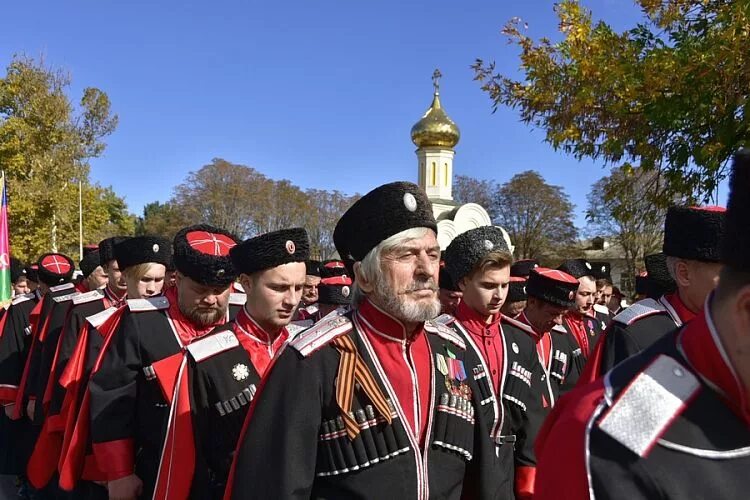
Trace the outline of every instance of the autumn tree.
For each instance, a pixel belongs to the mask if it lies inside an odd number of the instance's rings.
[[[156,234],[171,238],[182,227],[193,224],[205,223],[226,229],[242,239],[283,228],[302,227],[307,228],[311,242],[311,253],[315,258],[328,259],[335,251],[332,235],[335,224],[343,213],[359,195],[351,197],[337,191],[331,191],[310,189],[305,192],[288,180],[273,180],[250,167],[215,157],[212,162],[189,174],[185,180],[175,188],[174,196],[165,203],[155,202],[145,205],[143,216],[138,219],[137,234]]]
[[[558,256],[560,250],[575,243],[577,235],[577,231],[573,222],[573,205],[561,187],[547,184],[540,174],[534,171],[526,171],[515,175],[498,189],[495,198],[496,223],[508,231],[515,249],[516,259],[535,258],[550,255]]]
[[[456,175],[453,184],[453,199],[460,204],[475,203],[480,205],[488,211],[494,221],[496,213],[494,213],[495,203],[494,197],[498,188],[497,184],[493,181],[477,179],[470,176]]]
[[[560,40],[555,42],[546,37],[536,41],[525,34],[525,25],[521,19],[513,19],[504,27],[504,33],[520,52],[521,78],[496,73],[495,63],[478,60],[473,66],[476,78],[490,97],[494,107],[507,106],[517,109],[523,121],[545,131],[547,143],[580,159],[586,157],[602,160],[614,166],[638,165],[645,171],[658,171],[663,177],[663,198],[654,201],[665,205],[674,194],[709,200],[726,174],[727,163],[733,153],[748,142],[750,119],[748,97],[750,90],[750,10],[746,1],[710,0],[637,0],[643,19],[633,28],[619,32],[603,21],[593,22],[592,13],[574,0],[564,0],[554,5],[559,20]]]
[[[662,247],[664,219],[666,215],[666,209],[654,199],[664,199],[662,180],[656,171],[637,168],[615,168],[612,172],[595,183],[588,195],[588,206],[586,214],[591,232],[615,242],[622,248],[627,275],[635,275],[636,269],[642,267],[643,258],[647,255],[659,252]],[[687,199],[671,198],[674,204],[687,203]]]
[[[42,253],[57,249],[78,258],[79,229],[78,225],[79,185],[84,211],[84,239],[89,242],[116,233],[132,232],[134,222],[123,200],[110,188],[91,184],[89,180],[89,160],[102,154],[105,147],[104,138],[113,132],[117,124],[117,116],[112,114],[109,98],[102,90],[86,87],[76,106],[68,96],[71,80],[68,74],[26,57],[15,57],[8,66],[6,75],[0,79],[0,165],[7,175],[11,249],[15,256],[25,260],[34,259]]]

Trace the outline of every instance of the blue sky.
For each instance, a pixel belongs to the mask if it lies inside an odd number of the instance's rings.
[[[543,143],[543,134],[519,122],[516,112],[504,108],[492,115],[490,99],[479,88],[469,67],[477,57],[496,61],[501,72],[514,73],[518,66],[517,52],[499,32],[506,20],[518,15],[528,22],[531,35],[556,37],[557,25],[552,2],[539,0],[494,1],[388,0],[365,2],[334,0],[267,2],[186,0],[109,2],[43,1],[9,3],[2,8],[5,20],[0,35],[0,63],[5,67],[15,52],[44,57],[48,64],[67,69],[73,77],[72,93],[77,99],[83,87],[96,86],[107,92],[121,121],[103,157],[92,161],[92,179],[113,186],[137,215],[146,202],[168,200],[175,185],[215,157],[251,166],[274,179],[286,178],[303,188],[337,189],[347,193],[362,192],[392,180],[417,180],[416,159],[409,131],[431,102],[431,72],[438,66],[442,72],[441,97],[445,109],[462,130],[454,168],[456,173],[501,182],[526,169],[538,170],[551,184],[562,185],[576,205],[577,221],[582,226],[589,186],[608,171],[600,164],[577,161]],[[595,15],[624,28],[633,25],[639,14],[630,0],[585,0]]]

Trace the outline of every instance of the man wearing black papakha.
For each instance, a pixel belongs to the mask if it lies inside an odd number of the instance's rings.
[[[91,398],[91,436],[96,464],[105,475],[110,498],[163,497],[167,488],[173,488],[177,498],[185,498],[194,480],[187,481],[187,489],[178,489],[186,483],[170,484],[172,480],[190,478],[192,471],[200,469],[193,463],[201,456],[189,453],[194,443],[184,436],[192,435],[191,402],[185,384],[192,380],[183,373],[188,358],[182,354],[188,351],[196,359],[217,343],[209,340],[208,345],[194,346],[198,341],[227,320],[230,286],[236,276],[228,253],[237,243],[227,231],[204,225],[196,225],[179,231],[173,241],[174,259],[177,270],[177,284],[161,296],[137,302],[122,313],[118,328],[108,338],[101,352],[98,370],[92,375],[89,387]],[[237,345],[239,341],[232,335],[227,338],[217,337],[220,346]],[[230,367],[225,370],[226,377],[232,376]]]
[[[338,252],[354,270],[353,313],[331,316],[294,338],[276,359],[259,391],[239,444],[226,496],[233,499],[272,498],[378,498],[397,499],[460,498],[465,484],[472,484],[480,498],[511,498],[512,492],[500,489],[508,482],[498,476],[496,446],[486,437],[492,424],[488,411],[480,402],[482,396],[471,372],[480,362],[459,334],[433,319],[441,311],[437,294],[440,249],[436,238],[437,226],[427,196],[413,183],[397,182],[378,187],[356,202],[338,222],[333,236]]]

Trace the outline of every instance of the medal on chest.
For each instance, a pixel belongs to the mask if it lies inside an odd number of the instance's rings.
[[[466,399],[470,399],[472,393],[470,388],[466,382],[467,376],[463,361],[456,358],[447,346],[445,348],[445,354],[436,353],[436,365],[438,370],[444,377],[445,386],[451,394],[462,397]]]

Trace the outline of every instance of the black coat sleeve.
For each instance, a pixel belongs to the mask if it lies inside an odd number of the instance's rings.
[[[91,437],[96,450],[96,444],[132,439],[135,433],[136,420],[137,378],[142,371],[142,364],[139,345],[139,328],[133,314],[125,314],[118,329],[112,333],[113,337],[103,356],[99,370],[91,376],[89,387],[91,397]]]
[[[610,371],[613,367],[634,354],[640,352],[641,348],[636,341],[630,334],[627,326],[617,322],[613,322],[608,329],[602,340],[604,343],[599,376],[603,375]]]

